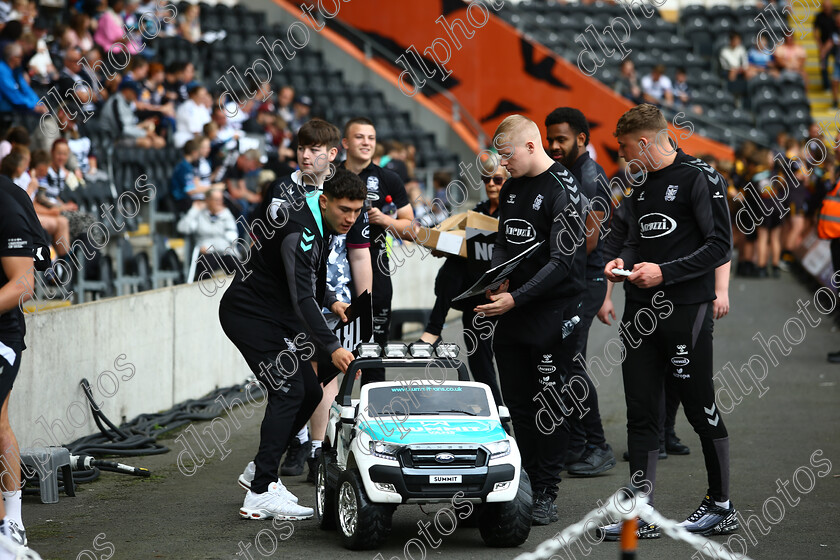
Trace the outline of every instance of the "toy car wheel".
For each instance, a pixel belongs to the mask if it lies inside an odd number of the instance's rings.
[[[532,522],[533,499],[530,481],[526,472],[522,469],[517,496],[510,502],[485,504],[484,510],[479,521],[479,531],[486,545],[493,547],[515,547],[525,542],[529,535]]]
[[[327,468],[332,459],[330,450],[322,448],[322,452],[319,459],[316,477],[316,488],[315,513],[320,529],[331,530],[336,528],[336,516],[335,512],[336,504],[336,491],[334,487],[330,485],[327,475]]]
[[[386,539],[390,532],[393,507],[386,504],[375,504],[370,502],[365,492],[359,472],[355,469],[347,469],[339,475],[337,494],[336,521],[344,546],[352,550],[376,549]]]

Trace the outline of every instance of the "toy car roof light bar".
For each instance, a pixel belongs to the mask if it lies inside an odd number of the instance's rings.
[[[409,352],[412,358],[429,358],[433,357],[433,348],[431,344],[424,342],[414,342],[409,347]]]
[[[385,346],[384,353],[384,357],[389,358],[406,358],[408,351],[408,347],[403,343],[389,343]]]
[[[378,343],[361,343],[357,346],[358,356],[361,358],[377,358],[381,356],[382,350]]]
[[[457,358],[460,350],[459,346],[455,343],[447,342],[442,342],[437,345],[436,351],[436,355],[441,358]]]

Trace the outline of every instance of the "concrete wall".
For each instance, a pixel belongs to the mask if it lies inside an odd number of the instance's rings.
[[[116,424],[144,413],[163,411],[184,400],[200,397],[217,388],[242,382],[250,373],[244,360],[223,333],[218,320],[218,307],[224,286],[209,298],[193,283],[27,315],[27,345],[10,403],[10,419],[21,446],[65,444],[87,434],[98,432],[78,382],[86,377],[104,413]],[[431,307],[434,301],[433,288],[434,277],[442,261],[429,256],[422,260],[419,249],[410,257],[397,247],[397,254],[403,263],[394,274],[394,308]]]

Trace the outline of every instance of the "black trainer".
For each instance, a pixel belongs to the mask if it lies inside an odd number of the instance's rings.
[[[533,508],[532,525],[546,525],[558,521],[559,517],[556,504],[554,503],[555,497],[543,492],[538,492],[533,494]]]
[[[596,534],[599,540],[602,539],[606,541],[616,541],[620,539],[622,526],[622,521],[601,527],[596,530]],[[638,518],[638,522],[636,534],[638,539],[653,539],[660,538],[661,534],[658,526],[654,524],[650,524]]]
[[[686,455],[690,454],[690,448],[682,443],[673,430],[667,430],[665,438],[665,448],[668,455]]]
[[[567,469],[570,474],[581,476],[594,476],[602,473],[612,468],[616,465],[616,460],[611,447],[608,443],[605,450],[598,447],[588,448],[579,462],[567,466]]]
[[[319,461],[321,454],[321,448],[319,447],[315,449],[315,457],[311,456],[307,457],[306,461],[308,465],[308,472],[306,480],[313,484],[317,484],[317,474]]]
[[[285,458],[280,469],[281,476],[300,476],[303,472],[304,465],[309,456],[311,447],[311,441],[309,440],[302,444],[296,436],[293,436],[290,443],[287,448]]]
[[[724,535],[732,533],[736,531],[740,528],[737,517],[737,513],[731,501],[729,508],[723,508],[716,505],[709,495],[706,495],[697,510],[693,513],[684,521],[678,524],[690,532],[694,533],[698,533],[704,536],[717,535]]]

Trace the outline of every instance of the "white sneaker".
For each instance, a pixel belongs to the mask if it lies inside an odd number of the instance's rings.
[[[0,552],[0,560],[14,560],[19,557],[18,553],[22,547],[17,540],[12,536],[14,533],[9,526],[9,522],[5,522],[0,530]],[[27,548],[23,548],[23,550],[28,550]]]
[[[301,520],[313,518],[314,512],[313,508],[303,507],[287,499],[280,489],[278,483],[271,483],[267,492],[258,494],[248,490],[243,505],[240,509],[240,516],[247,519],[259,519],[274,518],[284,520]]]
[[[24,527],[20,525],[13,520],[8,520],[7,523],[8,523],[9,537],[16,543],[24,547],[28,546],[28,541],[26,535]]]
[[[238,484],[246,490],[250,490],[255,474],[255,465],[253,461],[248,464],[243,472],[238,479]],[[277,485],[279,486],[281,493],[285,493],[286,498],[294,503],[298,503],[298,498],[285,487],[278,478]]]

